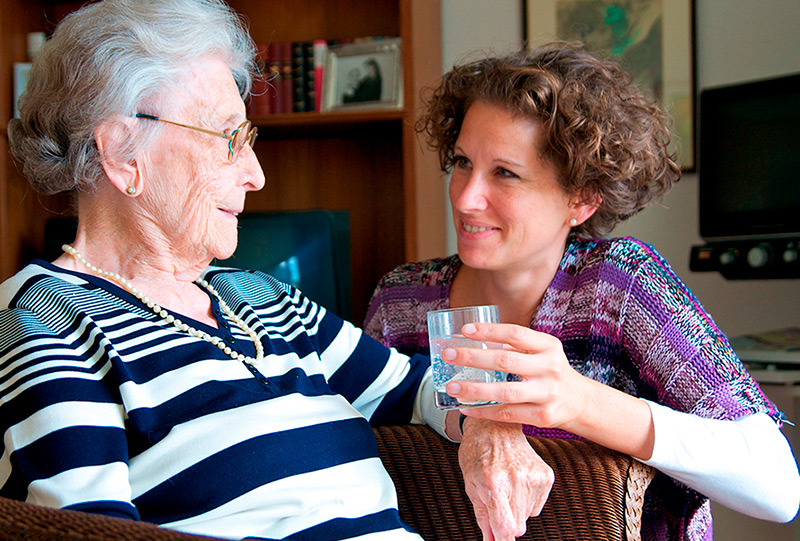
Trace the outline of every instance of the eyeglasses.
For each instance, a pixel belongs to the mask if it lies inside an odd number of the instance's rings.
[[[218,136],[228,140],[229,158],[231,163],[233,163],[246,143],[252,148],[254,145],[257,135],[257,128],[253,126],[250,121],[245,121],[229,134],[189,125],[173,121],[163,119],[153,115],[141,113],[136,113],[135,117],[167,123],[197,131],[211,135]]]

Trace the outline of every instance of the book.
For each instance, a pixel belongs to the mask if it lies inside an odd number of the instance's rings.
[[[280,81],[281,90],[279,91],[281,102],[281,113],[292,113],[294,104],[292,64],[292,42],[284,41],[286,42],[280,42],[278,47],[279,53]]]
[[[267,50],[267,55],[269,78],[269,83],[268,93],[271,113],[276,114],[283,112],[283,104],[281,78],[280,51],[280,47],[279,43],[269,43]]]
[[[292,80],[293,102],[293,112],[307,112],[307,72],[306,61],[307,49],[304,42],[300,41],[296,41],[291,43],[292,51]]]
[[[735,336],[730,338],[731,346],[742,361],[766,363],[800,363],[800,327],[787,327],[781,329]]]
[[[325,40],[313,40],[314,85],[315,111],[322,111],[324,87],[324,70],[325,60],[327,52],[328,44]]]
[[[316,111],[315,96],[315,78],[313,41],[307,41],[303,43],[304,49],[305,89],[305,97],[306,111],[311,112]]]
[[[247,104],[247,113],[249,117],[258,116],[264,116],[270,114],[269,81],[268,45],[260,42],[257,46],[256,63],[258,73],[253,81],[251,92]]]

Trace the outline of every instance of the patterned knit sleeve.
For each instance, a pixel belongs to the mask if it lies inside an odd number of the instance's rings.
[[[386,277],[385,275],[379,282],[373,293],[369,303],[363,327],[364,332],[369,336],[387,345],[387,329],[385,328],[383,316],[383,294]]]
[[[658,402],[676,410],[714,419],[737,419],[753,413],[765,412],[777,419],[778,412],[745,368],[731,347],[726,337],[690,290],[677,276],[666,261],[651,246],[626,238],[622,245],[634,276],[621,312],[621,328],[623,345],[632,361],[637,364],[643,384],[654,391]]]
[[[393,347],[408,355],[419,354],[428,355],[427,320],[427,311],[447,307],[449,292],[449,286],[453,272],[452,258],[435,259],[401,265],[381,279],[372,297],[367,313],[364,325],[365,332],[388,347]]]

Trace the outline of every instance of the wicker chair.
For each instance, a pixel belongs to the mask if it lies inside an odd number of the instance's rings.
[[[644,492],[652,477],[653,470],[629,457],[586,441],[531,439],[531,445],[555,471],[555,484],[540,516],[528,519],[528,531],[521,539],[547,539],[638,540]],[[473,515],[471,504],[464,490],[457,458],[457,445],[445,440],[425,425],[375,428],[381,458],[397,486],[401,516],[427,540],[481,540],[481,534]],[[182,534],[145,523],[78,512],[52,509],[0,498],[0,539],[59,540],[92,540],[123,539],[127,541],[163,540],[186,541],[210,539]]]

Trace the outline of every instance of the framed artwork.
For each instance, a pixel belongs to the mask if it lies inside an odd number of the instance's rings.
[[[328,48],[326,56],[322,110],[327,111],[355,109],[372,109],[403,108],[403,82],[401,44],[400,38],[384,38],[338,45],[333,45]]]
[[[528,46],[532,47],[556,40],[577,40],[586,43],[588,49],[616,57],[633,76],[637,84],[661,101],[673,119],[673,145],[683,170],[695,170],[695,94],[694,33],[694,0],[525,0],[525,35]]]

